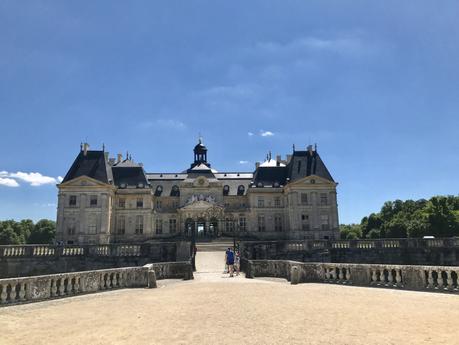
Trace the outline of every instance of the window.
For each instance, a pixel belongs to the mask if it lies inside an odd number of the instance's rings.
[[[225,196],[229,195],[230,187],[227,185],[226,184],[223,188],[223,195]]]
[[[306,193],[301,193],[301,204],[306,205],[308,204],[308,194]]]
[[[120,199],[119,198],[118,203],[119,208],[125,208],[126,202],[127,201],[123,198],[124,199]]]
[[[308,231],[310,230],[309,219],[309,215],[303,214],[301,216],[302,223],[301,221],[302,226],[302,230],[304,231]]]
[[[156,219],[156,234],[162,234],[162,220],[160,219]]]
[[[96,207],[97,205],[98,199],[97,201],[97,196],[95,195],[91,195],[90,198],[90,207]]]
[[[74,207],[75,207],[77,203],[77,199],[76,195],[71,195],[69,198],[69,206]]]
[[[258,231],[260,232],[264,232],[266,230],[265,223],[265,219],[264,215],[258,215]]]
[[[117,234],[125,234],[125,227],[126,223],[125,216],[120,216],[118,217],[117,226],[117,230],[116,228]]]
[[[67,228],[68,234],[69,235],[75,235],[75,224],[71,223],[70,223]]]
[[[175,219],[169,219],[169,229],[170,233],[175,233],[177,229],[177,220]]]
[[[163,189],[164,188],[160,185],[158,185],[155,190],[155,191],[154,195],[157,196],[161,196]]]
[[[280,207],[281,205],[280,197],[275,197],[274,200],[274,206],[276,207]]]
[[[282,216],[280,215],[275,215],[274,218],[274,227],[275,231],[282,231]]]
[[[258,200],[258,206],[259,208],[263,208],[265,206],[264,199],[263,197],[259,197]]]
[[[326,193],[321,193],[320,196],[320,205],[326,205],[328,204],[328,200],[327,195]]]
[[[237,195],[244,195],[245,189],[246,188],[242,185],[240,185],[238,186]]]
[[[245,232],[247,228],[246,219],[244,216],[240,216],[242,217],[239,217],[239,230]]]
[[[174,185],[171,190],[170,196],[174,196],[176,197],[180,196],[180,190],[178,186],[176,185]]]
[[[138,234],[143,234],[143,232],[144,220],[142,215],[137,215],[136,218],[135,229],[135,233]]]
[[[321,229],[324,230],[329,230],[329,216],[327,215],[321,215]]]
[[[156,200],[156,209],[161,209],[162,208],[162,204],[161,200]]]
[[[138,198],[136,203],[136,207],[139,208],[143,208],[143,200],[142,198]]]
[[[234,230],[234,223],[232,219],[226,218],[225,224],[226,228],[226,232],[233,232]]]
[[[97,221],[96,216],[92,215],[94,216],[90,216],[88,220],[88,234],[96,234],[97,232]]]

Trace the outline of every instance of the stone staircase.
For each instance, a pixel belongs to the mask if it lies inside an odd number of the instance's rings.
[[[220,239],[216,239],[209,242],[197,242],[196,244],[198,253],[199,252],[217,252],[221,251],[224,252],[229,247],[233,248],[233,240],[230,238],[218,238]]]

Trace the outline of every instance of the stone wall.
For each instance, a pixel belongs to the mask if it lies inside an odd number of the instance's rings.
[[[334,283],[347,285],[380,287],[438,292],[448,292],[459,293],[459,267],[445,266],[388,265],[374,264],[317,263],[306,263],[284,260],[245,260],[243,267],[247,278],[262,277],[270,277],[285,278],[293,284],[302,283]]]
[[[412,265],[437,265],[454,266],[459,265],[459,238],[446,238],[444,239],[395,239],[373,240],[348,240],[330,241],[324,240],[310,241],[306,240],[298,241],[241,241],[241,250],[243,257],[249,259],[262,259],[291,260],[308,262],[371,263],[395,264]]]
[[[132,244],[85,245],[78,246],[68,245],[63,246],[39,245],[0,246],[0,278],[15,277],[92,270],[121,267],[140,266],[154,262],[169,262],[190,260],[190,247],[189,242],[154,242],[156,243]]]
[[[4,305],[31,302],[54,298],[71,296],[79,294],[91,293],[118,288],[131,288],[152,287],[156,286],[156,279],[193,279],[192,267],[190,262],[174,262],[170,263],[158,263],[146,265],[142,267],[132,267],[67,273],[38,276],[15,278],[0,279],[0,306]],[[152,276],[152,272],[157,273]],[[153,278],[154,284],[151,283]]]

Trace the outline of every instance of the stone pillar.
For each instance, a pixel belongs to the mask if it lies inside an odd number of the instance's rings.
[[[56,239],[59,240],[64,240],[65,234],[64,214],[65,202],[65,194],[61,192],[58,195],[57,219],[56,230],[57,228]]]
[[[80,244],[86,240],[84,240],[84,236],[86,233],[86,213],[87,195],[83,193],[84,194],[80,194],[79,202],[80,201],[79,207],[80,211],[79,217],[80,221],[80,223],[78,237]]]

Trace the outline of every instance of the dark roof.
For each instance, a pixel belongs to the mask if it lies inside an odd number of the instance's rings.
[[[113,166],[112,169],[114,180],[115,185],[119,187],[121,184],[125,184],[127,186],[138,186],[141,182],[146,189],[148,187],[148,183],[143,168],[140,166],[134,166],[122,167]]]
[[[260,167],[255,171],[254,178],[254,183],[256,187],[260,183],[267,187],[269,186],[273,186],[276,182],[280,185],[285,185],[287,176],[287,167]]]
[[[107,184],[111,182],[111,174],[109,166],[106,164],[104,151],[87,151],[85,156],[84,151],[80,151],[80,152],[69,170],[64,178],[62,182],[66,182],[72,180],[81,176],[87,176],[91,178],[95,179]]]
[[[324,178],[330,181],[334,181],[332,177],[321,158],[317,151],[314,150],[310,151],[294,151],[292,157],[287,165],[288,175],[290,181],[294,181],[303,178],[307,176],[314,175]]]

